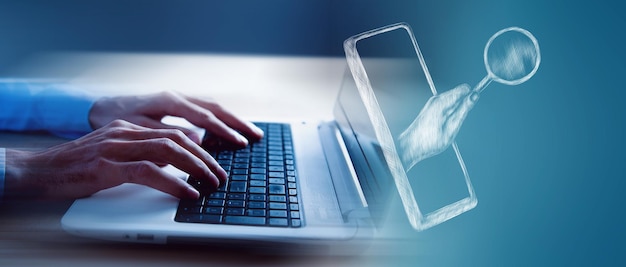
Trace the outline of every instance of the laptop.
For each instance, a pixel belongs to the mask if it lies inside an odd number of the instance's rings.
[[[213,193],[204,195],[198,200],[181,200],[142,185],[126,184],[99,192],[90,197],[76,200],[62,218],[62,228],[73,235],[108,240],[147,243],[215,243],[254,244],[322,244],[359,242],[373,238],[389,220],[388,211],[400,204],[407,214],[401,221],[417,230],[425,229],[459,214],[458,203],[475,200],[466,170],[456,144],[445,152],[412,168],[398,165],[398,134],[409,125],[429,98],[436,92],[417,43],[408,25],[400,23],[353,36],[344,43],[348,64],[334,110],[334,120],[321,122],[298,121],[256,122],[267,133],[263,140],[238,150],[223,149],[211,142],[210,136],[204,146],[230,174],[228,182]],[[443,199],[431,190],[422,190],[427,197],[418,208],[416,197],[424,180],[434,180],[446,186],[450,180],[462,184],[453,190],[452,198]],[[204,185],[171,166],[166,166],[169,171],[199,188]],[[444,205],[451,200],[457,204]]]

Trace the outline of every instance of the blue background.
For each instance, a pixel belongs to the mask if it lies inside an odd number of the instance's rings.
[[[484,92],[479,103],[469,116],[457,139],[473,180],[480,204],[474,210],[423,233],[416,234],[415,255],[389,259],[389,265],[468,266],[565,266],[569,265],[626,266],[626,225],[623,196],[626,191],[626,166],[623,162],[626,89],[622,82],[626,74],[625,36],[626,20],[624,4],[619,1],[338,1],[254,1],[250,0],[220,1],[61,1],[0,1],[0,73],[31,54],[43,51],[202,52],[343,56],[341,42],[350,35],[396,22],[405,21],[411,24],[440,92],[461,83],[476,84],[485,74],[482,58],[483,47],[488,38],[499,29],[511,26],[525,27],[536,36],[541,47],[542,63],[536,75],[526,83],[512,87],[493,83]]]

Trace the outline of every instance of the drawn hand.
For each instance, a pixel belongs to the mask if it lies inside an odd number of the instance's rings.
[[[400,147],[400,156],[407,170],[411,168],[420,161],[438,154],[442,152],[451,145],[460,129],[463,122],[467,115],[478,99],[478,95],[472,92],[468,84],[462,84],[448,91],[431,97],[415,119],[407,129],[401,133],[399,137]]]

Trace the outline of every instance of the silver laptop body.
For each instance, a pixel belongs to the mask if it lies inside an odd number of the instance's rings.
[[[407,24],[397,24],[352,37],[344,42],[349,64],[334,110],[335,120],[327,122],[289,122],[292,131],[302,226],[296,228],[175,222],[179,200],[162,192],[141,185],[127,184],[102,191],[90,197],[76,200],[62,219],[62,226],[67,232],[80,236],[109,240],[148,243],[207,242],[252,241],[276,243],[328,243],[370,240],[387,222],[390,203],[404,209],[408,216],[403,218],[403,223],[419,230],[432,226],[430,215],[436,215],[440,223],[443,214],[446,220],[459,214],[445,207],[423,215],[420,210],[410,210],[417,207],[414,195],[406,196],[406,192],[417,192],[418,188],[407,188],[410,182],[418,180],[407,170],[400,179],[390,169],[390,156],[395,151],[387,149],[392,143],[381,144],[379,131],[382,121],[383,128],[401,126],[412,120],[429,97],[436,93],[428,72],[422,69],[426,64]],[[416,66],[417,73],[408,73],[411,81],[416,77],[420,79],[411,88],[393,91],[396,81],[386,81],[386,77],[396,77],[394,73],[385,74],[400,66],[399,72],[404,74],[404,58],[397,65],[397,60],[375,59],[363,69],[363,63],[354,60],[354,53],[360,52],[359,43],[376,34],[394,32],[407,42],[412,66]],[[441,161],[426,162],[428,175],[444,169],[464,183],[457,198],[475,200],[463,162],[455,144]],[[389,89],[374,93],[371,87],[366,88],[361,85],[377,75],[361,76],[367,72],[376,72],[385,83],[380,86]],[[188,175],[168,165],[168,170],[185,180]],[[407,97],[412,97],[416,101],[407,101]],[[401,198],[402,202],[389,200]],[[471,197],[462,198],[467,192]],[[408,178],[412,181],[401,184]]]

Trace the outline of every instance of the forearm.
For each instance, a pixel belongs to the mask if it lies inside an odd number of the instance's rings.
[[[23,151],[10,149],[6,149],[4,196],[6,199],[27,197],[29,198],[38,196],[42,194],[44,190],[42,184],[34,182],[32,181],[33,173],[29,166],[29,163],[35,152]]]

